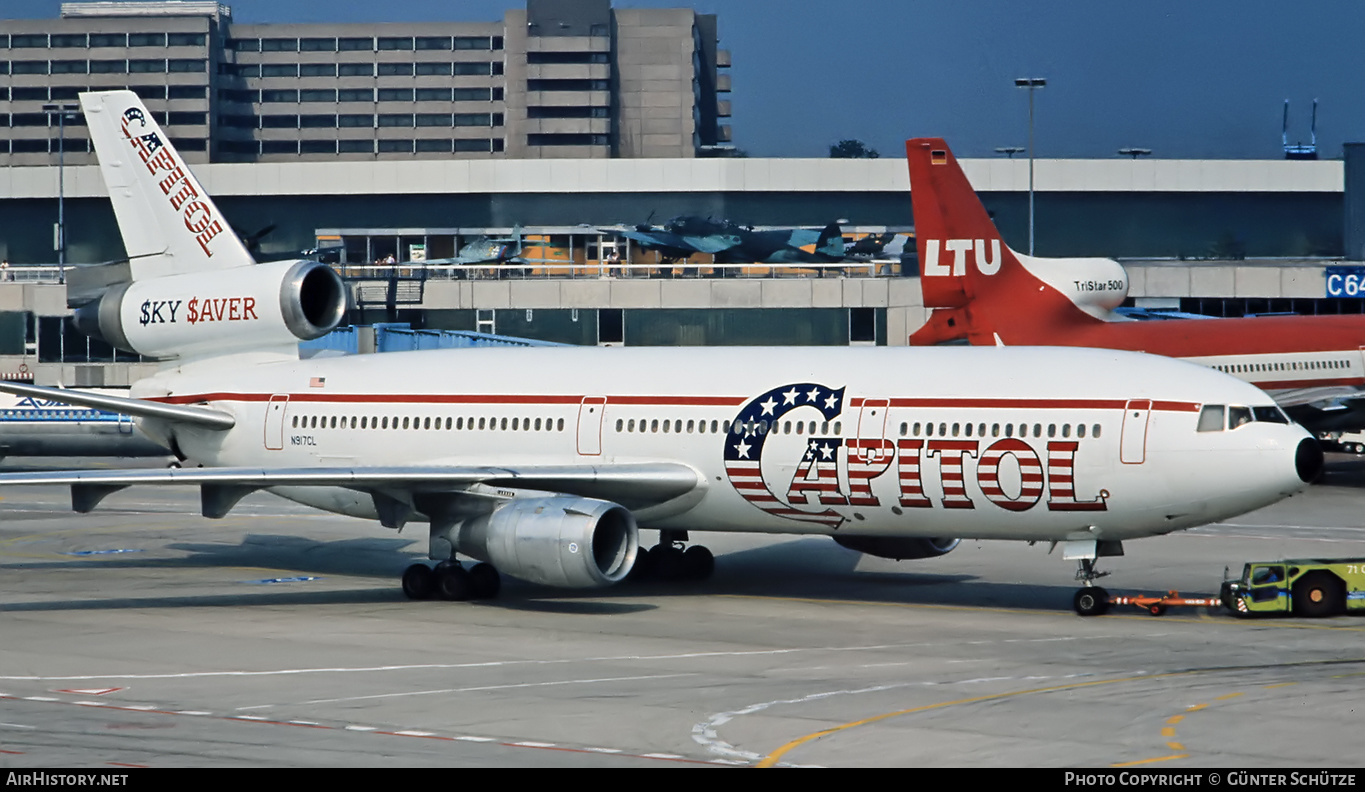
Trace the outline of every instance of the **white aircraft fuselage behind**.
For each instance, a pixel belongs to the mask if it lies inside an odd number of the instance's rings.
[[[556,348],[431,351],[234,365],[223,359],[169,370],[139,384],[135,395],[178,404],[206,404],[235,416],[237,426],[227,431],[178,427],[177,446],[193,461],[212,467],[306,468],[573,465],[615,466],[629,463],[678,462],[697,471],[699,484],[691,493],[637,512],[642,527],[912,537],[963,537],[1025,540],[1130,539],[1215,521],[1266,505],[1302,488],[1294,457],[1306,433],[1294,424],[1255,422],[1228,431],[1195,431],[1203,404],[1271,405],[1261,390],[1200,366],[1138,354],[1099,350],[959,348]],[[287,487],[276,492],[319,508],[374,519],[370,496],[347,488]],[[168,428],[144,417],[149,434],[160,437]]]

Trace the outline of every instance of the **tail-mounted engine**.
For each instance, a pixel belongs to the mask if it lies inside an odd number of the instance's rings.
[[[157,358],[192,358],[207,354],[263,349],[289,345],[323,336],[340,324],[346,309],[346,289],[336,272],[321,262],[300,260],[160,277],[126,283],[109,289],[97,300],[76,310],[75,324],[83,332],[126,351]]]
[[[606,501],[570,496],[551,496],[510,500],[489,514],[471,519],[459,526],[453,539],[459,552],[490,563],[505,573],[534,583],[567,588],[596,588],[618,583],[629,573],[635,561],[639,544],[637,524],[632,514],[622,506]]]
[[[1020,255],[1020,262],[1030,273],[1057,289],[1085,312],[1097,317],[1122,305],[1128,294],[1130,283],[1125,268],[1115,260],[1103,258],[1032,258]]]
[[[956,548],[961,540],[954,538],[911,538],[852,536],[835,535],[834,540],[841,546],[870,555],[897,560],[930,558],[944,555]]]

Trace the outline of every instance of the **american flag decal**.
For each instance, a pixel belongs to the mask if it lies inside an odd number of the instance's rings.
[[[308,385],[313,388],[320,388],[325,387],[326,379],[325,377],[312,377]]]
[[[762,456],[768,434],[785,415],[801,407],[811,407],[818,411],[825,421],[832,420],[842,412],[845,388],[833,389],[812,383],[796,383],[775,388],[747,402],[736,417],[724,442],[724,458],[727,477],[738,494],[764,512],[780,517],[837,528],[845,519],[833,510],[803,511],[778,498],[763,478]],[[792,481],[792,489],[813,490],[817,496],[810,505],[847,502],[838,489],[837,481],[825,468],[832,468],[843,439],[810,437],[802,468],[816,468],[820,474],[808,482]],[[801,504],[808,504],[806,497],[800,497]],[[832,491],[828,481],[834,481]]]

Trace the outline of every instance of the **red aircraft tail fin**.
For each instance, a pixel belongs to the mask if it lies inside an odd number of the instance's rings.
[[[959,307],[987,292],[1002,270],[1021,270],[1016,255],[1005,244],[996,227],[945,141],[940,138],[917,138],[906,141],[916,241],[926,307]]]
[[[1102,323],[1127,295],[1127,275],[1115,260],[1094,258],[1039,259],[1014,252],[1005,242],[945,141],[940,138],[915,138],[906,142],[914,219],[924,305],[932,309],[958,309],[937,317],[912,337],[912,343],[938,343],[967,338],[973,343],[1057,343],[1063,327]]]

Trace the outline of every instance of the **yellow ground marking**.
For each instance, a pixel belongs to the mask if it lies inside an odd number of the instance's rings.
[[[1177,754],[1167,756],[1141,760],[1111,764],[1110,767],[1121,767],[1142,765],[1179,759],[1188,758],[1189,754]]]
[[[1226,700],[1235,698],[1244,695],[1244,692],[1235,692],[1216,697],[1215,700]]]
[[[1175,737],[1175,727],[1167,726],[1162,729],[1161,733],[1163,737]]]
[[[786,754],[798,747],[812,741],[831,734],[897,717],[959,705],[998,700],[1023,695],[1046,693],[1127,682],[1141,681],[1205,673],[1200,670],[1191,670],[1075,683],[986,695],[921,706],[883,714],[847,723],[800,737],[780,747],[757,763],[756,768],[772,767]]]
[[[1355,672],[1351,673],[1331,676],[1330,678],[1342,678],[1360,676],[1365,675],[1365,672]]]
[[[1233,670],[1223,668],[1197,669],[1074,683],[973,697],[904,709],[850,722],[802,736],[783,745],[759,761],[755,766],[762,768],[773,767],[789,752],[807,743],[832,734],[898,717],[960,705],[992,701],[1026,695],[1054,692],[1130,682],[1171,678]],[[1187,758],[1189,754],[1182,754],[1110,765],[1116,767],[1127,766]],[[1289,667],[1300,666],[1323,665],[1319,660],[1281,664]],[[1207,702],[1187,706],[1186,712],[1195,712],[1208,708]],[[1294,681],[1264,686],[1268,689],[1298,684]],[[1185,716],[1176,715],[1167,720],[1168,724],[1178,723]],[[797,599],[803,601],[830,602],[826,600],[802,600],[798,598],[773,598],[753,597],[763,599]],[[1332,662],[1365,662],[1365,659]],[[1171,731],[1173,736],[1174,730],[1168,727],[1162,732]],[[1234,693],[1219,698],[1233,698]],[[950,606],[925,606],[930,607],[954,607]]]
[[[1185,749],[1183,745],[1177,742],[1167,741],[1167,747],[1173,750],[1180,751],[1184,751]]]

